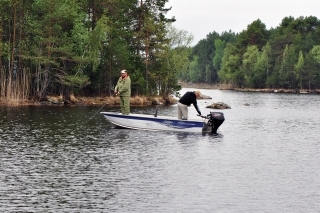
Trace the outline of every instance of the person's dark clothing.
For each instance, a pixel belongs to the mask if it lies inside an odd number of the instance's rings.
[[[198,107],[196,98],[196,94],[193,92],[187,92],[180,98],[179,102],[185,105],[190,106],[192,104],[193,104],[198,113],[201,115],[201,113]]]

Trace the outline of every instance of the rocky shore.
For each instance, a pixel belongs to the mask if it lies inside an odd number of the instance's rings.
[[[80,105],[84,106],[99,105],[106,105],[115,106],[120,105],[120,98],[116,96],[96,97],[72,97],[71,100],[64,100],[60,97],[48,96],[48,97],[47,101],[43,101],[38,103],[38,104],[43,105]],[[167,98],[159,97],[136,96],[135,96],[130,98],[130,105],[133,106],[138,106],[159,105],[171,105],[176,103],[176,99],[172,97]]]
[[[94,105],[106,105],[115,106],[120,105],[119,97],[115,96],[97,97],[79,97],[71,96],[71,100],[65,100],[60,96],[47,96],[47,100],[41,101],[36,100],[32,99],[24,100],[0,100],[0,105],[14,106],[33,105],[54,105],[56,106],[73,105],[89,106]],[[180,82],[180,84],[183,88],[206,89],[229,90],[239,91],[244,92],[252,92],[275,93],[284,93],[307,94],[320,94],[320,90],[311,90],[289,89],[263,89],[241,88],[235,88],[230,85],[222,84],[194,84],[190,83]],[[177,98],[171,96],[166,98],[159,96],[154,97],[140,96],[135,96],[130,98],[130,106],[139,106],[162,105],[171,105],[176,104]],[[213,99],[210,97],[202,94],[201,99]],[[228,105],[221,108],[228,108]],[[219,104],[216,106],[221,107]]]

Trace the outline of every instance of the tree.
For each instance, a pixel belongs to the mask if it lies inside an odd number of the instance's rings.
[[[237,50],[236,46],[229,43],[228,42],[225,49],[224,50],[224,54],[222,58],[221,68],[218,73],[219,78],[221,82],[227,83],[231,83],[232,85],[236,85],[240,87],[244,84],[244,76],[240,68],[241,64],[241,59],[239,55],[237,54]]]
[[[215,48],[216,52],[215,50],[215,55],[213,59],[213,67],[218,71],[220,70],[223,54],[225,46],[225,42],[220,39],[216,39],[218,40],[215,40],[214,44]]]
[[[320,45],[315,45],[311,50],[311,55],[312,53],[313,57],[316,61],[316,62],[320,64]]]
[[[284,49],[280,59],[281,61],[281,66],[278,71],[278,76],[279,82],[278,82],[280,87],[287,88],[295,88],[295,81],[294,72],[294,68],[297,58],[297,56],[295,52],[295,48],[293,44],[291,45],[286,45],[285,49]]]
[[[158,56],[162,54],[163,49],[167,46],[169,41],[166,38],[166,24],[176,21],[174,18],[168,20],[164,15],[172,8],[166,9],[165,5],[168,0],[140,0],[139,5],[137,9],[137,13],[139,18],[134,25],[134,29],[136,41],[136,50],[138,55],[140,55],[145,64],[145,75],[146,83],[145,87],[146,91],[150,93],[156,89],[156,79],[152,78],[157,75],[155,74],[158,72],[157,67]]]
[[[241,32],[237,40],[237,47],[243,52],[246,50],[247,46],[252,45],[256,45],[260,51],[265,44],[266,44],[269,37],[269,33],[266,29],[266,25],[259,20],[261,19],[258,19],[247,26],[247,29]]]
[[[320,78],[319,66],[313,56],[312,52],[310,51],[305,55],[304,60],[304,79],[306,80],[308,87],[309,91],[313,88],[311,87],[315,88],[315,84],[316,86],[319,82]]]
[[[303,71],[304,63],[304,59],[302,51],[299,51],[299,57],[297,63],[295,65],[295,76],[299,83],[298,84],[300,87],[301,90],[303,86],[302,81]]]
[[[247,47],[247,50],[243,56],[242,63],[242,67],[244,75],[245,81],[245,86],[252,87],[254,86],[254,83],[252,82],[252,78],[255,74],[255,70],[256,64],[260,54],[257,46],[256,45],[252,45]]]
[[[193,56],[193,60],[190,63],[189,69],[190,77],[190,81],[194,83],[196,83],[200,82],[201,77],[199,71],[198,72],[199,68],[199,57],[197,56]]]
[[[73,86],[78,87],[81,85],[84,86],[88,84],[88,78],[83,71],[90,61],[88,45],[89,41],[89,36],[82,21],[86,18],[85,13],[81,12],[79,5],[74,1],[69,1],[65,0],[61,1],[56,0],[52,1],[46,0],[36,0],[33,5],[30,17],[29,25],[30,41],[31,42],[29,55],[31,55],[30,59],[36,70],[35,80],[37,87],[36,91],[40,100],[45,100],[49,84],[53,86],[54,82],[61,83],[60,92],[66,99],[70,99],[72,92]],[[79,84],[79,82],[87,82],[83,83]],[[77,76],[76,78],[71,76]]]
[[[180,86],[177,83],[177,79],[181,76],[187,75],[189,64],[189,58],[191,51],[190,45],[192,41],[193,36],[186,31],[177,29],[170,24],[168,24],[168,32],[167,37],[170,42],[168,46],[161,56],[162,60],[161,67],[157,75],[158,81],[158,87],[160,91],[160,95],[167,97],[168,95],[180,90]]]

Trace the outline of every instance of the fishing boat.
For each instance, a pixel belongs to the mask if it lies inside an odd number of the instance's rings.
[[[112,112],[100,112],[108,121],[118,127],[141,130],[162,131],[167,131],[186,132],[193,133],[210,132],[216,134],[218,129],[225,119],[223,112],[212,112],[205,116],[200,116],[203,120],[197,120],[193,119],[187,120],[181,120],[174,117],[163,116],[159,116],[156,111],[155,115],[137,114],[133,114],[125,115],[120,113]]]

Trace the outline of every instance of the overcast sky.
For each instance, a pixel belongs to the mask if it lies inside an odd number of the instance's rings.
[[[225,31],[230,31],[237,33],[246,29],[249,24],[258,19],[259,19],[266,25],[267,29],[278,27],[284,17],[292,16],[292,17],[297,18],[301,16],[315,16],[320,19],[320,0],[169,0],[165,7],[173,7],[167,14],[168,18],[175,16],[176,22],[172,25],[181,30],[185,30],[194,35],[193,45],[197,44],[201,39],[205,39],[208,33],[215,31],[220,34]]]

